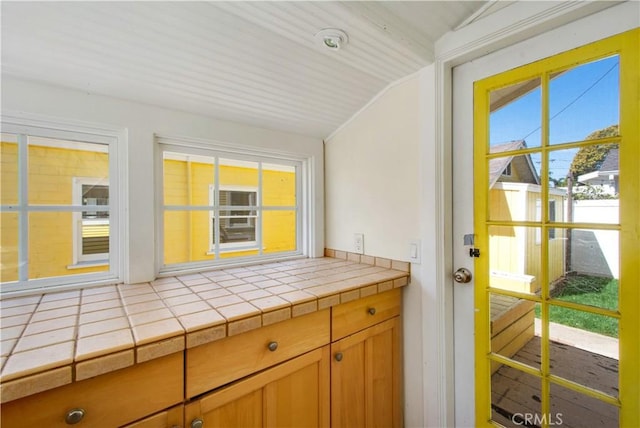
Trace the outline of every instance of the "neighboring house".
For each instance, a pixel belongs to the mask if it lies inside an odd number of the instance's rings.
[[[492,159],[489,165],[490,206],[489,211],[491,220],[500,221],[540,221],[542,216],[540,179],[529,154],[517,155],[515,151],[526,148],[525,141],[520,140],[491,146],[491,153],[508,153],[508,155]],[[540,263],[541,252],[540,247],[542,238],[540,229],[531,227],[518,227],[494,226],[490,229],[490,268],[492,272],[492,286],[530,293],[540,289],[539,279],[541,274]],[[564,231],[552,228],[549,232],[549,282],[553,283],[564,275]],[[564,192],[550,187],[548,214],[550,221],[564,219]]]
[[[619,192],[619,150],[617,147],[611,149],[598,169],[594,171],[578,176],[577,180],[581,185],[598,186],[602,192],[608,195],[617,195]],[[580,193],[583,186],[578,185],[574,187],[574,191]]]

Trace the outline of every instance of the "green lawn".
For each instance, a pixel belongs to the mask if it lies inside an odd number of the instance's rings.
[[[618,280],[580,275],[567,277],[562,283],[557,286],[553,296],[557,299],[614,310],[618,308]],[[565,308],[552,305],[550,309],[550,321],[613,337],[618,337],[618,321],[613,318]],[[537,304],[535,309],[536,317],[540,319],[540,308]]]

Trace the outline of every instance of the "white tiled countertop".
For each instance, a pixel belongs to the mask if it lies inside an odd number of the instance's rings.
[[[328,250],[330,257],[284,261],[211,271],[181,276],[161,278],[149,283],[105,286],[24,297],[1,300],[1,357],[0,391],[4,402],[113,371],[189,348],[336,305],[406,285],[409,277],[409,263]]]

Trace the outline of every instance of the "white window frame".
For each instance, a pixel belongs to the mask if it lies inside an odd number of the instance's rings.
[[[126,130],[105,125],[87,123],[19,112],[3,112],[0,118],[3,133],[17,135],[19,143],[19,174],[18,204],[0,206],[0,213],[15,212],[19,216],[18,247],[18,280],[0,283],[0,290],[3,295],[17,296],[52,290],[76,289],[122,282],[123,253],[120,248],[125,239],[123,223],[124,215],[124,202],[126,198],[126,177],[124,173],[126,165]],[[80,212],[88,210],[86,206],[66,205],[29,205],[28,200],[28,187],[27,136],[67,141],[73,145],[84,142],[104,145],[109,154],[109,167],[110,197],[108,209],[110,213],[110,225],[108,270],[98,272],[74,274],[53,277],[29,279],[28,217],[31,212]]]
[[[104,225],[109,225],[110,219],[83,220],[82,216],[82,212],[73,212],[73,224],[72,228],[73,234],[73,261],[74,265],[68,267],[69,269],[103,265],[108,264],[109,253],[103,253],[86,255],[82,254],[83,245],[82,238],[82,227],[85,222],[93,224]],[[109,186],[109,181],[91,177],[73,177],[72,201],[73,205],[83,205],[82,200],[82,185],[104,185]]]
[[[157,249],[156,256],[157,263],[156,270],[159,277],[189,272],[196,272],[220,266],[246,265],[276,260],[283,260],[302,257],[308,255],[308,249],[312,227],[308,212],[312,194],[311,177],[312,171],[310,158],[284,152],[270,151],[236,146],[225,143],[182,137],[156,136],[156,164],[158,180],[156,180],[157,219],[156,224]],[[261,168],[262,163],[296,167],[296,205],[289,207],[262,207],[260,190],[261,184],[258,185],[258,218],[264,210],[296,210],[296,250],[271,254],[263,254],[264,249],[261,240],[260,221],[256,226],[256,244],[251,246],[246,243],[229,243],[226,248],[220,243],[217,250],[219,254],[236,251],[257,250],[258,255],[233,258],[219,258],[209,261],[198,261],[170,264],[164,264],[164,215],[166,211],[212,211],[217,208],[210,206],[164,206],[163,175],[163,161],[165,151],[205,162],[207,158],[217,166],[220,159],[244,162],[258,162]],[[215,246],[206,253],[210,255],[216,254]],[[218,177],[214,177],[214,185],[219,182]],[[213,234],[211,222],[208,230]]]

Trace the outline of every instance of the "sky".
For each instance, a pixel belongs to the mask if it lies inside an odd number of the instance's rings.
[[[613,56],[575,67],[551,80],[549,84],[549,141],[550,145],[582,140],[592,132],[619,123],[619,71],[618,56]],[[490,146],[509,141],[524,139],[529,147],[541,146],[541,88],[537,89],[492,113],[490,119]],[[550,169],[551,177],[558,179],[566,176],[573,157],[577,149],[552,152],[550,158]],[[540,156],[533,155],[533,159],[536,167],[540,173]]]

